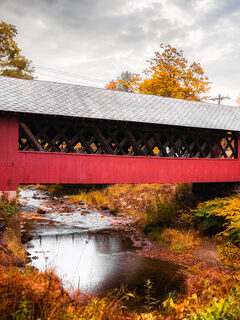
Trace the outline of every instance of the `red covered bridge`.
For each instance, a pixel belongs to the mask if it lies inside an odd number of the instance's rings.
[[[0,156],[0,191],[16,191],[19,183],[41,183],[45,184],[56,183],[125,183],[226,182],[240,181],[239,137],[240,127],[240,111],[237,107],[221,106],[206,103],[187,101],[148,95],[121,92],[75,85],[33,80],[23,80],[4,77],[0,77],[0,135],[1,139]]]

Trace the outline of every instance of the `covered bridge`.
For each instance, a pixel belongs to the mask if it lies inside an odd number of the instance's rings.
[[[24,80],[4,77],[0,77],[0,135],[1,139],[0,156],[0,191],[16,191],[19,183],[142,183],[207,182],[227,182],[240,181],[239,139],[240,125],[240,108],[234,107],[182,100],[142,94],[122,92],[84,86],[33,80]]]

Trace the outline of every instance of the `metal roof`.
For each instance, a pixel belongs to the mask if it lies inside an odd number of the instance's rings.
[[[0,77],[0,111],[36,114],[90,118],[158,124],[200,128],[217,129],[235,131],[240,131],[240,108],[235,107],[198,102],[163,97],[144,94],[136,94],[78,85],[35,80],[27,80],[4,77]]]

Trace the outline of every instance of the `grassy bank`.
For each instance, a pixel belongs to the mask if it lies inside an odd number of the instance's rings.
[[[22,244],[21,245],[19,222],[19,218],[17,214],[18,208],[15,203],[10,203],[6,201],[2,200],[0,203],[0,222],[2,227],[0,231],[0,266],[24,265],[26,261],[26,257],[24,248]]]
[[[154,205],[156,197],[171,198],[172,194],[175,189],[175,184],[116,184],[118,185],[100,186],[96,185],[79,187],[70,187],[68,193],[65,185],[40,185],[39,187],[47,190],[56,196],[61,196],[65,194],[71,194],[70,201],[75,202],[85,202],[91,206],[95,206],[101,209],[108,209],[112,212],[118,214],[124,214],[132,216],[136,216],[140,213],[145,213],[147,207]]]

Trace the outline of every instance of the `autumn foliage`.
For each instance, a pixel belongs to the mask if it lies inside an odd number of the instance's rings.
[[[137,74],[126,71],[124,72],[122,72],[120,77],[115,81],[116,80],[111,80],[107,86],[106,84],[106,89],[122,91],[129,92],[134,92],[138,90],[139,83],[141,80],[140,76]]]
[[[34,69],[31,65],[31,61],[21,54],[21,50],[18,46],[14,39],[17,35],[17,30],[14,25],[8,24],[2,21],[0,24],[0,75],[5,76],[18,78],[33,79],[33,73]]]
[[[154,52],[154,57],[146,61],[149,63],[149,67],[144,70],[141,78],[140,75],[128,72],[123,72],[119,78],[116,81],[112,80],[106,87],[107,89],[142,93],[189,100],[199,101],[204,99],[210,88],[210,83],[205,75],[200,63],[194,62],[190,64],[184,56],[182,50],[179,51],[175,48],[168,44],[165,47],[162,43],[160,46],[160,50]],[[131,77],[125,77],[128,73]]]

